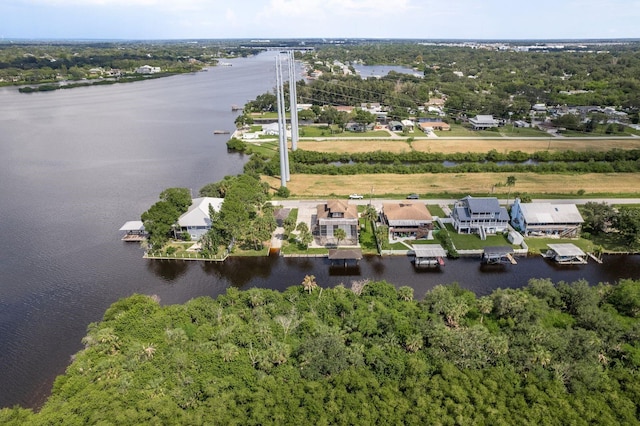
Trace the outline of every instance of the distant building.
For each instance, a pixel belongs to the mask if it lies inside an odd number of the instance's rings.
[[[262,126],[262,130],[264,135],[275,135],[275,136],[279,135],[279,124],[277,123],[268,123],[270,124],[265,124]]]
[[[526,235],[556,235],[562,237],[569,238],[578,237],[581,226],[584,221],[575,204],[530,203],[521,203],[517,197],[511,209],[511,225]]]
[[[182,232],[189,233],[192,240],[196,240],[203,236],[211,227],[212,222],[209,213],[209,205],[216,211],[220,211],[224,198],[201,197],[192,200],[192,204],[189,208],[178,220],[178,224]]]
[[[144,65],[135,69],[135,72],[141,74],[152,74],[161,72],[161,68],[159,67],[153,67],[148,65]]]
[[[431,131],[450,131],[451,127],[448,123],[441,121],[423,121],[419,123],[419,126],[425,133]]]
[[[495,127],[498,127],[499,123],[498,120],[494,119],[493,115],[477,115],[474,117],[469,119],[469,122],[472,126],[473,130],[483,130]]]
[[[394,132],[402,132],[403,130],[403,126],[401,122],[397,121],[390,121],[388,124],[389,131],[390,130]]]
[[[403,127],[403,130],[408,130],[406,131],[412,132],[413,131],[415,127],[415,123],[411,120],[405,119],[406,120],[401,120],[401,123]]]

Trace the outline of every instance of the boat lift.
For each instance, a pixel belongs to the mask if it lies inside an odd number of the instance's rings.
[[[501,264],[507,262],[515,265],[517,263],[513,256],[514,251],[511,246],[490,246],[484,248],[482,259],[482,263],[490,265]]]
[[[548,244],[549,249],[543,255],[543,257],[550,259],[559,264],[587,264],[587,254],[578,247],[570,243],[564,243],[562,244]]]
[[[415,256],[414,265],[416,267],[431,267],[438,268],[445,265],[444,259],[447,254],[446,250],[439,244],[422,244],[418,245],[412,245]]]

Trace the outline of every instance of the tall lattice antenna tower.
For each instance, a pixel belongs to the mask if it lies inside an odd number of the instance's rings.
[[[276,58],[276,87],[277,97],[278,125],[279,141],[280,163],[281,186],[286,187],[286,183],[290,180],[289,171],[288,151],[287,142],[287,131],[285,111],[281,58],[279,54]]]

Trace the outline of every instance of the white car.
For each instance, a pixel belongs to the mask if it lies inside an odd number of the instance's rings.
[[[355,194],[350,194],[349,197],[351,199],[363,199],[363,195]]]

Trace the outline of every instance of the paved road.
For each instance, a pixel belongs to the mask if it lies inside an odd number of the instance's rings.
[[[546,202],[558,204],[585,204],[588,202],[604,202],[608,204],[640,204],[640,198],[568,198],[566,199],[533,199],[533,202]],[[297,208],[301,207],[312,208],[317,206],[318,204],[326,202],[328,198],[308,200],[280,200],[274,201],[275,204],[289,208]],[[439,205],[448,205],[456,203],[457,199],[422,199],[409,201],[421,201],[426,204]],[[398,202],[398,199],[386,199],[372,198],[371,203],[377,207],[381,207],[383,203],[394,202]],[[350,204],[363,205],[368,205],[370,201],[368,198],[357,200],[349,200]],[[499,203],[503,205],[512,204],[514,198],[499,198]]]

